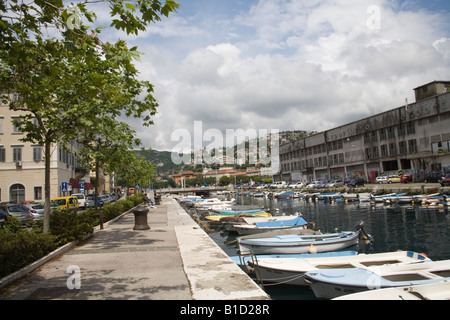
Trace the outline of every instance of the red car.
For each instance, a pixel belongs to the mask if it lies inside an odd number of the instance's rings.
[[[442,178],[440,182],[441,186],[450,185],[450,174],[447,174],[446,176]]]
[[[401,183],[407,183],[412,182],[412,175],[410,174],[404,174],[401,178]]]

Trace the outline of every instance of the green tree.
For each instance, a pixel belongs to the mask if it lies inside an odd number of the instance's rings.
[[[152,124],[151,116],[156,113],[157,104],[152,95],[153,87],[149,82],[138,80],[138,70],[133,66],[133,60],[140,58],[136,47],[129,49],[124,41],[120,40],[113,44],[101,42],[99,37],[102,27],[93,28],[82,21],[93,23],[96,17],[94,13],[88,9],[89,4],[97,1],[82,1],[65,8],[62,0],[40,0],[26,3],[20,0],[0,1],[0,83],[3,90],[2,101],[14,110],[27,112],[20,119],[21,129],[24,134],[23,141],[29,141],[44,146],[45,170],[45,200],[44,233],[49,231],[50,195],[50,157],[52,144],[59,143],[65,146],[77,137],[80,128],[90,127],[99,115],[124,115],[142,118],[145,126]],[[109,0],[109,4],[112,21],[111,26],[134,35],[145,30],[151,22],[159,21],[162,15],[167,16],[178,8],[178,3],[171,0],[162,1],[129,1]],[[49,36],[48,27],[56,31],[55,37]]]

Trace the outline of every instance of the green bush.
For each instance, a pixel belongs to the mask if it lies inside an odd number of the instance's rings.
[[[49,234],[35,233],[26,230],[22,230],[18,232],[11,232],[8,230],[4,229],[0,231],[0,278],[5,276],[39,259],[56,249],[58,246],[55,240],[55,236]]]
[[[65,211],[55,212],[50,215],[50,233],[56,237],[58,245],[62,245],[76,240],[80,241],[88,234],[93,232],[93,228],[96,220],[94,211],[88,210],[78,212],[77,210],[63,210]]]
[[[93,232],[94,226],[98,225],[100,220],[100,211],[103,211],[103,216],[104,222],[108,221],[129,210],[142,202],[142,195],[136,195],[126,200],[120,200],[113,204],[108,204],[101,208],[90,208],[81,211],[73,210],[60,211],[55,209],[50,216],[50,234],[42,234],[42,221],[36,221],[29,224],[29,229],[23,229],[19,219],[12,217],[8,218],[8,222],[3,227],[0,227],[0,278],[5,276],[41,258],[57,248],[65,244],[76,240],[80,241],[87,235]]]

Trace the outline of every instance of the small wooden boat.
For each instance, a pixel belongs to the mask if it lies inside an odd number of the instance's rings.
[[[304,276],[306,272],[318,269],[353,268],[362,268],[366,269],[371,267],[389,264],[394,265],[406,264],[421,261],[430,260],[424,255],[409,251],[392,252],[371,254],[359,254],[354,256],[334,257],[327,257],[311,259],[306,258],[288,259],[274,259],[261,257],[254,262],[250,260],[249,265],[255,269],[255,273],[259,275],[262,282],[283,283],[291,285],[304,286],[309,286],[304,280]]]
[[[274,198],[281,199],[288,199],[286,200],[293,199],[295,197],[299,197],[292,191],[285,191],[287,192],[283,192],[274,196]]]
[[[255,238],[238,238],[238,243],[241,253],[262,254],[290,254],[316,252],[337,251],[358,244],[359,240],[359,232],[343,231],[344,232],[325,234],[302,234],[282,235],[273,237]]]
[[[233,232],[238,232],[234,228],[235,225],[254,225],[255,223],[273,221],[277,221],[290,220],[294,219],[298,217],[298,215],[284,216],[267,216],[269,217],[261,216],[257,216],[249,214],[240,214],[235,216],[225,216],[220,220],[224,228],[228,231]]]
[[[310,271],[305,274],[305,281],[309,283],[317,298],[322,298],[331,299],[342,295],[376,289],[427,284],[441,282],[450,280],[450,260],[444,260],[440,261],[426,261],[402,265],[385,265],[375,268],[365,269],[361,268],[353,269],[327,269]]]
[[[266,255],[245,255],[231,256],[230,258],[247,273],[253,273],[254,269],[253,267],[249,267],[249,262],[257,263],[261,259],[268,259],[266,258],[275,259],[287,259],[310,258],[320,258],[331,257],[354,256],[359,253],[356,251],[352,251],[348,250],[346,251],[338,251],[315,253],[291,254]]]
[[[450,300],[450,281],[443,281],[434,283],[419,285],[414,285],[401,287],[397,287],[366,291],[342,296],[336,298],[333,300]]]
[[[233,225],[233,230],[239,233],[239,235],[248,235],[252,234],[268,232],[276,230],[295,229],[305,229],[308,222],[301,217],[290,217],[290,219],[275,219],[267,221],[256,222],[248,224],[239,224]]]
[[[257,211],[249,213],[238,213],[235,215],[240,215],[264,217],[271,217],[272,215],[268,212],[260,210],[261,211]],[[226,217],[230,217],[234,215],[231,213],[227,214],[216,214],[205,216],[205,219],[212,221],[219,221],[223,218]]]

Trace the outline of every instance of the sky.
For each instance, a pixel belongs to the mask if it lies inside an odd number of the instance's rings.
[[[210,144],[206,133],[210,130],[218,130],[225,136],[226,130],[250,130],[258,133],[259,129],[323,131],[404,105],[407,98],[410,104],[415,101],[413,88],[437,80],[450,80],[450,1],[446,0],[265,0],[179,0],[180,6],[177,12],[151,26],[138,36],[129,36],[119,31],[105,31],[105,37],[125,39],[130,46],[137,45],[140,52],[144,53],[137,65],[141,78],[150,81],[155,87],[154,95],[160,105],[152,127],[143,127],[138,120],[127,120],[133,127],[146,148],[171,151],[186,143],[193,145],[195,139],[200,140],[204,146]],[[100,10],[97,14],[100,20],[103,14]]]

